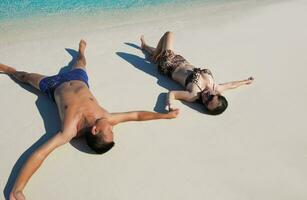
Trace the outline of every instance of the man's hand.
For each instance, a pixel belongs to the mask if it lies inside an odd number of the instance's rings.
[[[198,94],[196,93],[192,93],[188,91],[169,91],[167,95],[166,102],[166,110],[170,111],[177,110],[177,108],[173,107],[173,100],[180,100],[188,102],[193,102],[198,98]]]
[[[179,114],[179,109],[173,109],[169,111],[168,116],[169,114],[169,119],[176,118]]]
[[[24,195],[22,192],[23,191],[18,191],[14,192],[11,192],[10,194],[10,198],[9,196],[10,200],[25,200],[25,196]]]
[[[165,108],[165,110],[166,110],[170,112],[178,109],[174,107],[169,103],[168,102]]]

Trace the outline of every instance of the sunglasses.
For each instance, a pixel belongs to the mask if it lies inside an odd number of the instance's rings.
[[[209,101],[212,101],[215,96],[216,95],[209,95],[205,101],[204,103],[207,105],[211,102]]]

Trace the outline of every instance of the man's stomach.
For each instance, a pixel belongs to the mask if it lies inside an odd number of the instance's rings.
[[[95,100],[92,94],[87,86],[84,82],[75,80],[73,81],[66,82],[57,87],[54,92],[54,96],[58,109],[62,121],[68,109],[74,108],[79,109],[77,108],[83,107],[83,104],[87,104],[87,102]]]

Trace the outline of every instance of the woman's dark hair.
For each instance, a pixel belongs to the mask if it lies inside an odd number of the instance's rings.
[[[101,133],[97,133],[99,134],[94,135],[89,131],[90,132],[86,132],[85,135],[86,141],[89,147],[97,153],[100,154],[102,154],[110,150],[115,144],[112,140],[112,142],[106,142],[103,138],[103,134]]]
[[[224,112],[228,106],[228,103],[225,97],[221,95],[218,95],[218,101],[220,102],[220,106],[217,107],[211,110],[206,107],[208,106],[205,106],[206,110],[207,113],[211,115],[218,115]]]

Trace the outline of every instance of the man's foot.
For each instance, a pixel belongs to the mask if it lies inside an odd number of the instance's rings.
[[[15,68],[14,68],[0,63],[0,72],[2,72],[6,74],[12,74],[17,71],[16,70]]]
[[[81,39],[79,43],[79,52],[80,54],[84,54],[85,48],[86,48],[86,44],[85,40]]]
[[[146,44],[144,39],[144,35],[143,34],[140,38],[141,42],[141,48],[144,49],[144,47]]]
[[[17,192],[11,192],[10,195],[10,200],[25,200],[25,196],[24,196],[23,192],[19,191]]]

